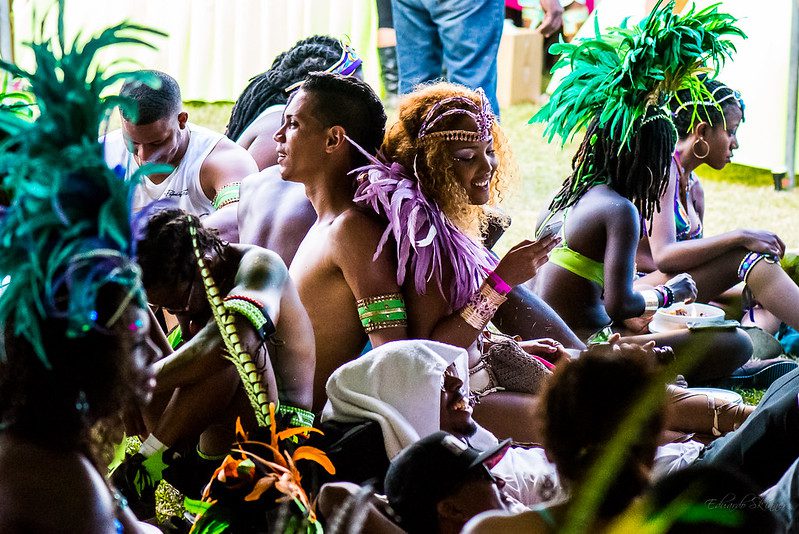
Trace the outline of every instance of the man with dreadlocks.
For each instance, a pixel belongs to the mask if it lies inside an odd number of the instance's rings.
[[[241,351],[253,357],[253,367],[245,367],[246,375],[263,387],[269,402],[279,401],[277,415],[293,426],[312,426],[312,387],[315,362],[312,327],[282,259],[272,252],[252,245],[233,245],[221,241],[214,232],[200,225],[197,218],[178,209],[158,211],[149,219],[138,243],[138,256],[149,301],[164,308],[179,319],[179,327],[169,339],[176,350],[153,366],[156,382],[155,397],[143,414],[149,433],[138,454],[129,457],[114,476],[131,501],[152,504],[154,485],[165,473],[164,453],[169,446],[180,450],[184,457],[166,474],[175,473],[175,485],[188,496],[196,499],[211,473],[198,474],[185,481],[185,465],[198,464],[212,472],[233,442],[234,423],[239,416],[245,429],[254,427],[253,411],[248,408],[246,395],[251,385],[240,379],[241,369],[235,363],[219,327],[211,297],[218,296],[222,307],[233,315]]]
[[[180,89],[175,79],[161,71],[143,71],[148,83],[135,81],[124,84],[119,95],[133,100],[136,105],[120,107],[122,129],[111,132],[104,138],[106,159],[111,169],[121,164],[127,179],[141,180],[135,191],[134,210],[138,211],[152,202],[162,199],[174,200],[181,209],[201,218],[230,204],[233,211],[239,196],[239,180],[257,171],[253,159],[243,150],[224,136],[188,122],[188,114],[182,107]],[[165,164],[144,177],[136,172],[146,164]]]
[[[642,221],[650,224],[669,179],[670,164],[677,137],[670,115],[662,106],[666,98],[679,87],[689,87],[692,92],[703,91],[694,74],[711,60],[718,66],[734,47],[724,36],[741,35],[732,16],[718,13],[716,7],[674,16],[672,2],[657,8],[639,24],[631,28],[611,28],[609,36],[553,46],[552,52],[563,52],[559,63],[572,65],[572,70],[553,94],[552,100],[533,117],[532,121],[548,121],[546,132],[551,139],[557,133],[565,140],[585,124],[589,125],[573,162],[573,172],[553,200],[549,219],[560,216],[562,241],[531,285],[583,339],[611,325],[625,333],[640,329],[640,321],[633,329],[627,320],[639,318],[646,323],[659,308],[696,297],[696,286],[689,275],[679,275],[654,288],[634,291],[635,257]],[[625,341],[644,343],[650,340],[673,347],[678,355],[687,350],[696,351],[695,365],[685,373],[689,380],[723,379],[751,356],[751,340],[740,330],[730,329],[698,332],[686,331],[631,337]],[[696,48],[677,46],[687,34],[700,43]],[[591,339],[601,341],[602,333]]]

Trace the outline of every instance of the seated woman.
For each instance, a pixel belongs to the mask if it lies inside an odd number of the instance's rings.
[[[795,328],[799,328],[799,288],[783,270],[777,260],[785,254],[785,244],[775,233],[763,230],[741,229],[709,237],[703,235],[705,200],[701,184],[693,171],[704,163],[719,171],[726,166],[738,144],[736,132],[744,117],[744,105],[738,93],[720,82],[704,79],[702,83],[706,92],[699,100],[693,99],[687,90],[679,91],[671,101],[673,119],[679,138],[671,161],[668,183],[660,198],[660,210],[653,215],[650,236],[644,231],[636,257],[638,269],[649,274],[638,281],[643,284],[657,285],[678,272],[689,272],[696,282],[699,298],[704,301],[714,299],[743,281],[757,302],[782,321]],[[758,326],[769,327],[762,316]]]
[[[139,269],[131,256],[130,204],[134,182],[125,182],[106,166],[96,138],[104,108],[98,95],[107,88],[108,76],[100,69],[87,77],[94,50],[119,41],[142,38],[122,24],[116,33],[60,49],[72,52],[55,52],[43,43],[37,43],[37,59],[45,64],[31,74],[25,73],[42,114],[31,124],[5,108],[0,109],[0,122],[9,135],[0,152],[3,162],[2,187],[9,201],[0,218],[0,272],[10,279],[0,298],[0,331],[2,335],[0,375],[0,532],[158,533],[157,528],[138,523],[122,497],[104,478],[109,452],[120,410],[149,400],[154,381],[147,367],[158,352],[148,341],[149,317]],[[50,66],[60,65],[58,75]]]
[[[512,435],[519,440],[535,440],[531,426],[520,423],[519,410],[531,413],[533,392],[547,371],[547,364],[531,358],[523,351],[552,359],[564,353],[561,344],[551,339],[523,342],[520,347],[505,339],[494,352],[502,352],[492,364],[480,361],[493,345],[482,332],[511,289],[534,275],[558,240],[556,236],[517,244],[499,261],[482,244],[479,236],[493,215],[492,207],[498,202],[511,176],[512,167],[506,141],[481,91],[472,91],[457,85],[440,83],[420,88],[400,100],[399,121],[388,131],[381,151],[388,165],[374,159],[356,194],[355,201],[383,216],[387,223],[383,244],[393,237],[398,257],[397,281],[403,289],[411,338],[432,339],[468,349],[473,372],[472,385],[483,393],[507,390],[483,397],[474,414],[478,420],[500,436]],[[554,312],[536,298],[531,308],[533,337],[550,338],[556,330],[574,337]],[[497,382],[499,375],[517,383]]]
[[[253,78],[237,100],[232,110],[226,132],[228,137],[248,150],[255,160],[260,171],[277,163],[277,145],[273,138],[274,134],[281,127],[283,110],[290,94],[296,89],[310,72],[324,71],[361,77],[361,60],[352,48],[329,36],[317,35],[299,41],[289,50],[278,55],[269,70]]]
[[[547,132],[569,138],[584,123],[589,127],[573,161],[573,171],[551,203],[549,220],[560,217],[562,241],[549,260],[530,285],[582,339],[596,338],[610,327],[630,337],[625,340],[643,344],[650,340],[672,347],[678,357],[689,354],[694,365],[684,373],[690,383],[724,378],[749,359],[753,347],[746,333],[732,328],[639,335],[658,308],[696,298],[696,288],[690,275],[681,274],[652,289],[638,291],[634,288],[636,248],[642,231],[641,222],[651,220],[669,180],[669,166],[676,139],[670,116],[656,104],[665,98],[664,87],[679,87],[685,73],[710,59],[668,44],[689,29],[682,19],[670,21],[676,27],[655,39],[656,29],[664,19],[666,6],[645,20],[636,31],[644,33],[634,46],[622,37],[626,30],[611,30],[618,47],[610,46],[600,38],[558,48],[564,52],[561,61],[573,61],[573,70],[558,87],[549,103],[534,116],[533,121],[548,121]],[[727,50],[710,46],[725,33],[735,33],[723,24],[711,32],[704,30],[708,50]],[[652,68],[669,76],[662,84],[635,69]],[[629,59],[633,56],[645,57],[646,66]],[[618,77],[627,83],[608,82]]]

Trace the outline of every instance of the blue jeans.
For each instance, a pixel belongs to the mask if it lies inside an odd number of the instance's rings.
[[[397,36],[397,51],[401,93],[410,93],[417,84],[440,79],[445,73],[448,80],[474,89],[483,88],[494,111],[498,116],[499,108],[496,96],[497,72],[497,54],[503,27],[504,4],[503,0],[392,0],[394,23]]]

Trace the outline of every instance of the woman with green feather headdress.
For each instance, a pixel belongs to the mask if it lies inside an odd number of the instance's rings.
[[[584,339],[601,342],[611,333],[610,326],[624,334],[646,333],[646,325],[658,308],[697,297],[692,277],[681,273],[660,286],[642,291],[634,290],[635,252],[643,226],[653,217],[668,181],[669,167],[677,136],[669,112],[663,107],[669,95],[684,87],[699,99],[706,91],[695,74],[718,66],[735,50],[728,37],[742,35],[732,16],[717,12],[716,6],[682,15],[673,14],[674,3],[658,3],[653,11],[637,25],[612,28],[604,36],[597,30],[596,39],[554,45],[552,51],[562,54],[557,66],[570,65],[571,69],[548,103],[531,120],[547,123],[545,133],[551,138],[557,134],[565,141],[585,126],[587,130],[573,161],[573,171],[551,203],[545,227],[555,220],[562,221],[562,242],[530,285]],[[703,350],[695,355],[703,364],[685,372],[689,380],[707,380],[727,376],[749,358],[752,348],[743,332],[732,330],[716,332],[680,332],[630,337],[629,341],[643,343],[651,340],[673,347],[678,356],[701,338]]]
[[[97,135],[108,106],[99,94],[125,73],[109,76],[94,64],[94,55],[99,49],[122,42],[146,44],[138,37],[151,31],[128,24],[118,25],[83,43],[64,44],[63,36],[63,5],[59,5],[59,36],[32,44],[37,68],[30,73],[10,63],[0,62],[1,68],[28,82],[40,114],[35,121],[11,108],[0,107],[0,180],[9,200],[0,213],[0,275],[8,281],[0,298],[0,322],[3,339],[0,377],[0,532],[149,532],[153,527],[137,523],[124,501],[102,476],[113,424],[120,410],[149,399],[153,383],[146,367],[158,353],[148,342],[149,319],[139,269],[132,257],[129,199],[132,188],[105,165]]]
[[[655,285],[669,278],[672,273],[684,271],[693,276],[701,299],[722,299],[737,304],[731,306],[733,317],[740,318],[741,281],[747,283],[743,292],[745,308],[749,309],[742,322],[755,324],[774,333],[783,322],[799,330],[799,287],[783,270],[778,261],[785,254],[785,243],[774,232],[749,228],[739,229],[710,237],[703,237],[704,195],[701,184],[692,170],[704,164],[719,171],[729,163],[733,150],[738,149],[737,130],[744,117],[744,104],[740,94],[717,80],[703,79],[702,84],[707,94],[697,101],[687,90],[679,90],[669,103],[679,138],[669,169],[669,179],[661,199],[661,210],[653,216],[650,235],[643,235],[637,254],[638,270],[647,273],[638,283]],[[781,366],[789,370],[793,363],[782,361]],[[753,297],[761,306],[756,306]]]

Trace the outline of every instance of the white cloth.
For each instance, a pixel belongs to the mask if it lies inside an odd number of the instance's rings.
[[[704,444],[691,440],[684,442],[669,443],[657,448],[652,471],[652,479],[656,480],[670,474],[685,468],[693,464],[698,458],[705,446]]]
[[[468,392],[468,356],[464,349],[428,340],[406,340],[387,343],[340,367],[329,378],[326,387],[328,401],[322,412],[322,421],[333,420],[350,423],[366,420],[378,421],[382,431],[387,455],[391,460],[406,447],[422,438],[440,430],[440,395],[444,372],[453,361],[463,382],[463,391]],[[525,449],[513,447],[492,470],[495,475],[505,480],[507,494],[528,506],[562,494],[555,468],[546,458],[542,449]],[[468,440],[471,446],[481,451],[499,442],[494,435],[478,425],[477,432]]]
[[[178,207],[198,217],[202,217],[214,211],[212,203],[203,191],[200,182],[200,170],[204,161],[223,136],[206,128],[189,123],[186,124],[190,132],[189,142],[185,153],[171,174],[161,184],[155,184],[147,177],[143,177],[134,192],[133,211],[137,211],[154,201],[162,199],[173,199]],[[120,164],[125,170],[125,180],[131,179],[139,167],[127,146],[121,130],[115,130],[104,137],[104,153],[107,165],[113,169]]]

